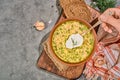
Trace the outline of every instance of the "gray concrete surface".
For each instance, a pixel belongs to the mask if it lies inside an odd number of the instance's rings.
[[[41,40],[51,29],[55,23],[59,16],[59,12],[57,7],[56,6],[56,0],[0,0],[0,80],[49,80],[59,80],[63,79],[61,78],[60,77],[47,72],[37,68],[36,66],[36,62],[40,54],[39,45],[41,41]],[[46,28],[42,31],[37,31],[33,28],[33,24],[38,20],[42,20],[45,22],[46,26]]]
[[[42,39],[52,28],[59,16],[59,12],[60,8],[56,6],[58,0],[0,0],[0,80],[65,80],[65,79],[53,74],[43,70],[36,67],[36,62],[41,52],[42,48],[39,48],[39,45]],[[46,26],[46,28],[42,31],[36,31],[34,27],[33,29],[33,25],[37,20],[41,20],[45,22]],[[81,80],[83,80],[82,77]]]

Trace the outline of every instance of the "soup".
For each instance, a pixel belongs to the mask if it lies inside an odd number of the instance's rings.
[[[81,33],[89,29],[88,28],[85,24],[82,23],[82,22],[71,20],[72,21],[67,21],[58,26],[55,30],[52,36],[52,47],[54,52],[62,61],[70,63],[77,63],[82,61],[86,59],[91,53],[93,49],[94,43],[94,37],[92,33],[90,32],[89,32],[83,36],[83,41],[82,45],[74,48],[70,49],[66,47],[66,41],[68,40],[69,36],[71,36],[73,34],[83,34]]]

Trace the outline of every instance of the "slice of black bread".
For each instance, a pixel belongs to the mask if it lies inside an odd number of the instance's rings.
[[[88,22],[90,21],[90,16],[91,14],[85,3],[75,2],[71,3],[70,3],[66,5],[63,9],[65,14],[67,18],[75,18],[82,19]]]
[[[87,6],[84,0],[60,0],[60,4],[63,9],[65,14],[67,18],[76,18],[83,19],[88,22],[89,22],[91,17],[90,18],[91,14],[90,11]]]
[[[77,3],[81,2],[80,3],[84,2],[84,0],[60,0],[60,4],[62,8],[66,8],[64,7],[69,4],[75,2],[79,2]]]

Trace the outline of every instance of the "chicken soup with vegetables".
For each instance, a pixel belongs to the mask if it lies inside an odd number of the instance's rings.
[[[86,59],[91,53],[93,49],[94,43],[94,37],[92,33],[90,32],[89,32],[83,36],[81,38],[80,34],[85,31],[88,30],[88,27],[84,24],[82,22],[71,20],[72,21],[67,21],[58,26],[54,32],[52,36],[52,45],[54,53],[62,60],[69,63],[77,63],[82,61]]]

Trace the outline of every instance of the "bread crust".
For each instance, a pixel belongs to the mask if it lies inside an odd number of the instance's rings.
[[[76,2],[81,3],[85,1],[83,0],[60,0],[60,4],[62,8],[65,8],[65,6],[71,3]]]
[[[67,18],[75,18],[82,19],[88,22],[90,22],[91,18],[90,16],[91,16],[90,10],[88,8],[85,2],[83,1],[85,0],[60,0],[60,4],[62,7]]]
[[[85,4],[83,4],[76,2],[72,2],[74,3],[71,3],[65,6],[67,7],[64,8],[64,12],[67,18],[75,18],[82,19],[88,22],[90,21],[91,17],[90,16],[91,14],[89,10]]]

